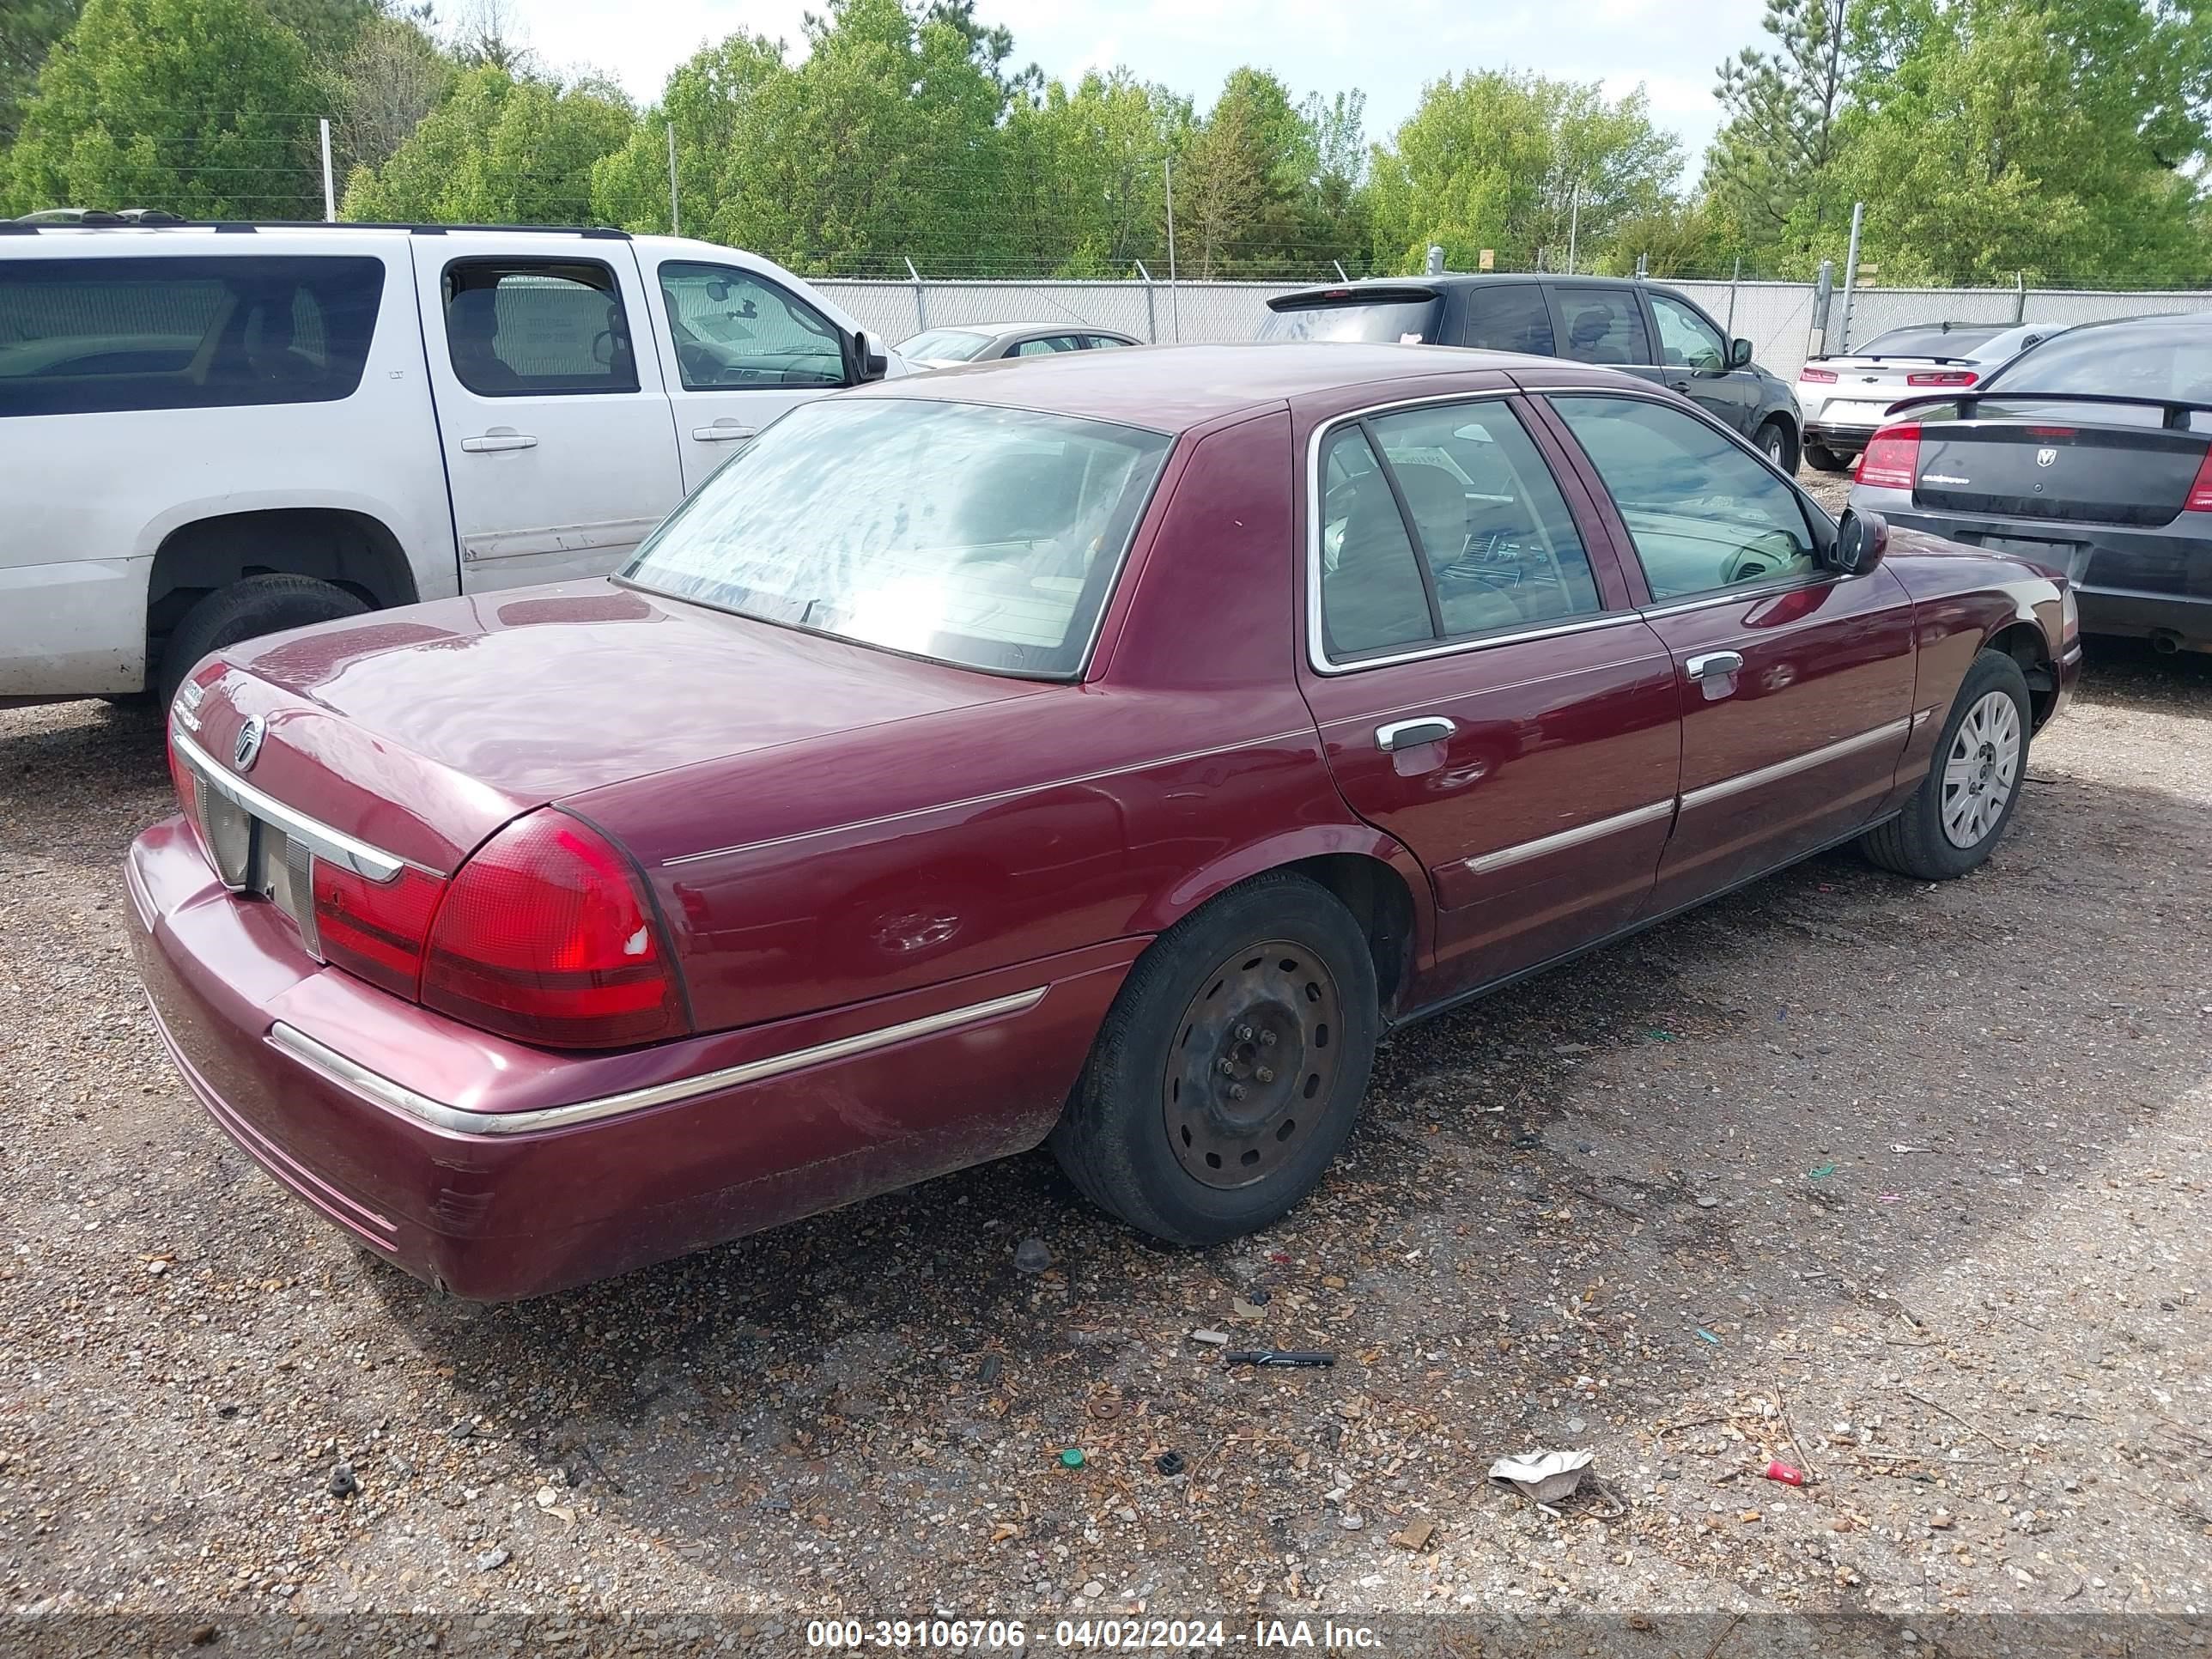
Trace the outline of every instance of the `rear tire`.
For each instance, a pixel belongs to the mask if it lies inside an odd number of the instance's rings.
[[[204,656],[228,645],[259,635],[364,613],[371,607],[357,595],[328,582],[295,574],[273,574],[248,577],[208,593],[187,611],[167,641],[161,658],[156,687],[161,708],[166,711],[189,671]]]
[[[1380,1025],[1375,969],[1366,941],[1351,915],[1327,891],[1302,876],[1273,872],[1232,888],[1161,935],[1135,963],[1110,1009],[1049,1145],[1072,1182],[1094,1202],[1139,1230],[1170,1243],[1205,1246],[1249,1232],[1281,1217],[1315,1188],[1351,1131],[1365,1091]]]
[[[2032,730],[2032,710],[2026,679],[2018,662],[2003,653],[1984,648],[1971,665],[1934,750],[1929,772],[1897,817],[1861,837],[1860,847],[1870,861],[1885,869],[1923,881],[1948,880],[1965,875],[1984,862],[2002,835],[2018,804],[2026,770]]]
[[[1853,458],[1839,454],[1822,445],[1808,443],[1803,451],[1805,461],[1817,471],[1833,474],[1844,473],[1850,470]]]

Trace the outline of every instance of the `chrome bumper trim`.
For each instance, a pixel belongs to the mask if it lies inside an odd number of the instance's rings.
[[[1902,740],[1913,727],[1914,721],[1908,716],[1759,769],[1725,779],[1683,794],[1680,803],[1685,811],[1771,783],[1887,741]]]
[[[177,753],[202,787],[219,793],[247,813],[282,830],[289,839],[304,843],[316,856],[341,866],[369,880],[382,883],[394,879],[410,862],[327,826],[266,794],[216,763],[180,726],[172,726],[171,740]]]
[[[1515,844],[1465,860],[1463,867],[1471,872],[1480,874],[1577,846],[1669,817],[1675,810],[1675,801],[1671,798],[1535,840]]]
[[[467,1134],[507,1136],[540,1132],[623,1115],[765,1079],[1032,1008],[1043,1000],[1049,987],[1037,988],[827,1042],[659,1085],[560,1106],[507,1113],[468,1111],[440,1103],[370,1070],[283,1022],[273,1024],[268,1041],[296,1059],[363,1095],[441,1129]]]

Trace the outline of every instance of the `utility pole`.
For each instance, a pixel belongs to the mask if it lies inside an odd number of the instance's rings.
[[[667,161],[671,196],[671,235],[680,235],[677,147],[676,137],[672,121],[666,124]]]
[[[1850,328],[1855,289],[1863,222],[1863,203],[1854,203],[1847,252],[1842,315],[1835,344],[1837,352],[1846,353],[1850,350]]]
[[[1567,255],[1566,275],[1571,275],[1575,272],[1578,222],[1579,181],[1571,187],[1571,213],[1570,241]]]
[[[1175,231],[1173,213],[1171,157],[1164,158],[1164,178],[1165,194],[1172,327],[1175,341],[1180,343],[1179,290],[1176,272]]]
[[[337,219],[331,143],[331,125],[328,118],[320,118],[319,121],[322,181],[325,203],[325,219],[326,222],[335,222]]]

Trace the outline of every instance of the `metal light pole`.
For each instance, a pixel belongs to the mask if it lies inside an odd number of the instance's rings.
[[[1850,349],[1850,330],[1863,222],[1863,204],[1860,202],[1854,204],[1851,219],[1845,270],[1843,308],[1836,343],[1836,350],[1847,353]]]
[[[1579,181],[1571,187],[1571,213],[1570,241],[1567,255],[1566,274],[1571,275],[1575,272],[1578,224]]]
[[[1171,157],[1163,159],[1165,194],[1172,327],[1175,341],[1180,343],[1179,290],[1176,272],[1175,231],[1173,214]]]
[[[678,202],[678,164],[676,137],[672,121],[666,124],[667,161],[671,196],[671,235],[680,235],[680,221]]]
[[[320,118],[319,121],[322,181],[325,210],[325,222],[335,222],[337,219],[331,143],[331,125],[328,118]]]

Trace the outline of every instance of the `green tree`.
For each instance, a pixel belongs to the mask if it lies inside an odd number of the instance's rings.
[[[356,168],[348,180],[342,214],[346,219],[566,225],[590,219],[592,167],[629,142],[635,127],[635,113],[617,89],[589,81],[565,88],[486,66],[460,74],[449,97],[423,121],[382,167]]]
[[[591,191],[594,216],[605,222],[640,232],[666,231],[670,222],[666,141],[668,126],[675,128],[687,234],[718,240],[739,240],[732,203],[739,194],[745,143],[757,118],[753,104],[764,83],[791,72],[783,61],[783,43],[741,32],[700,50],[671,73],[659,104],[647,112],[623,146],[594,164]]]
[[[1057,81],[1016,98],[1006,119],[1000,144],[1000,197],[1006,207],[1005,268],[1084,276],[1127,276],[1133,260],[1156,264],[1164,274],[1163,161],[1180,147],[1192,122],[1189,101],[1118,69],[1108,74],[1089,73],[1072,90]]]
[[[2204,108],[2212,45],[2192,13],[2124,0],[1886,0],[1868,33],[1869,74],[1844,123],[1840,161],[1866,203],[1865,251],[1889,278],[1961,283],[2011,281],[2016,272],[2057,280],[2201,280],[2206,262],[2194,165],[2209,144]]]
[[[290,32],[275,24],[261,0],[87,0],[79,19],[48,54],[6,161],[1,195],[18,212],[46,206],[161,206],[192,218],[319,218],[321,206],[313,114],[320,100],[307,51]]]
[[[355,167],[379,167],[389,159],[446,95],[455,73],[453,63],[443,54],[415,19],[387,15],[372,20],[325,76],[335,125],[334,143],[341,168],[349,174]]]
[[[1838,165],[1843,120],[1862,62],[1851,38],[1854,9],[1864,10],[1859,0],[1767,0],[1761,27],[1773,44],[1765,50],[1748,47],[1720,68],[1716,94],[1727,118],[1707,156],[1705,185],[1723,212],[1742,224],[1758,246],[1785,261],[1820,240],[1824,231],[1849,213],[1845,176]]]
[[[1429,245],[1443,246],[1450,265],[1471,269],[1481,247],[1495,249],[1501,269],[1529,268],[1541,252],[1555,269],[1565,262],[1572,224],[1581,246],[1603,247],[1631,216],[1651,213],[1666,201],[1682,166],[1678,141],[1653,126],[1643,89],[1609,101],[1597,86],[1507,71],[1479,71],[1431,84],[1414,113],[1372,155],[1370,206],[1375,258],[1381,270],[1418,270]]]
[[[75,24],[79,12],[79,0],[9,0],[0,7],[0,146],[5,146],[14,135],[22,100],[30,94],[50,47]]]

